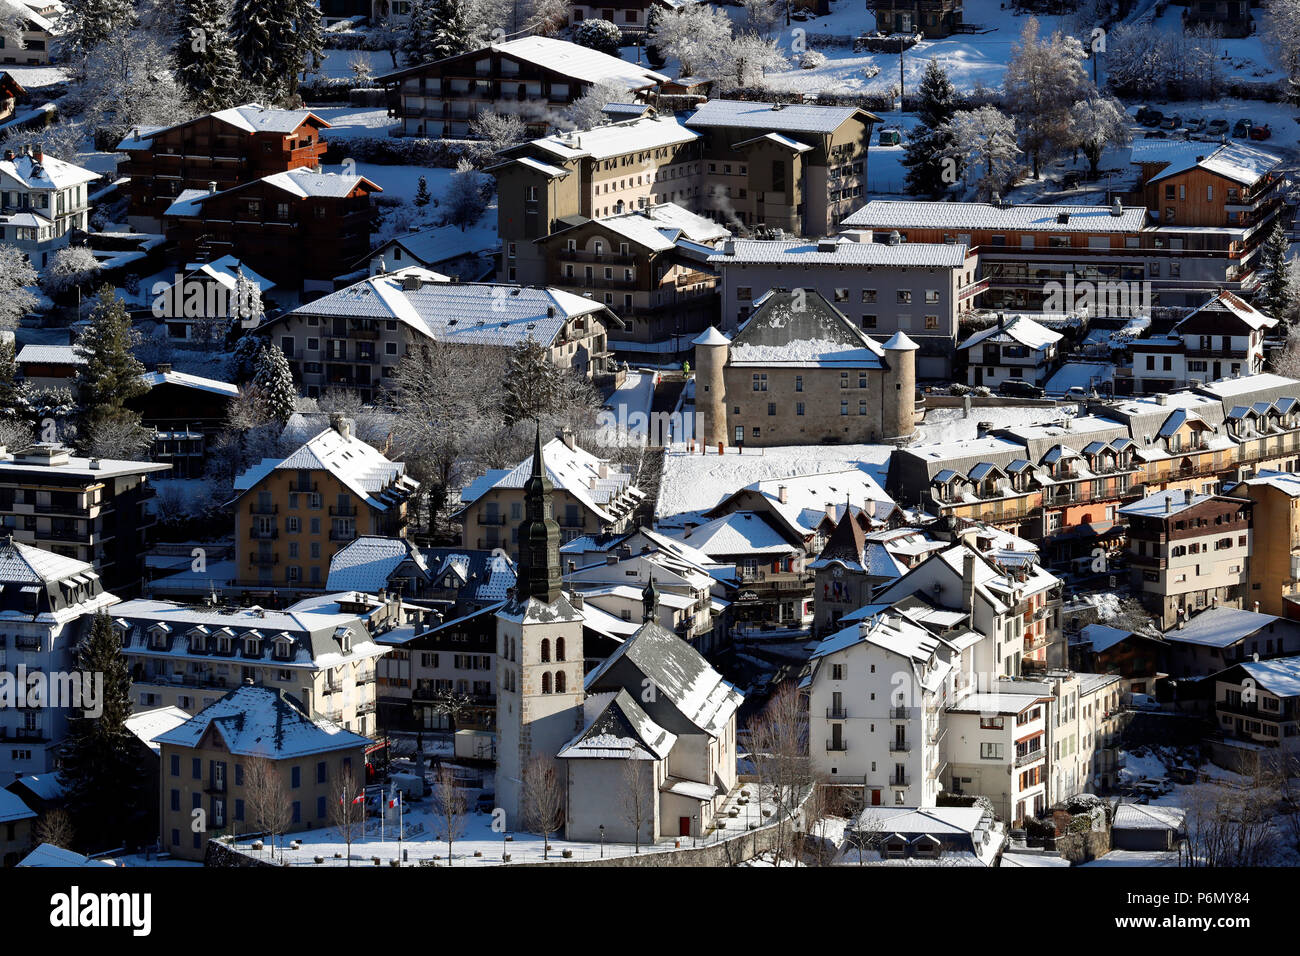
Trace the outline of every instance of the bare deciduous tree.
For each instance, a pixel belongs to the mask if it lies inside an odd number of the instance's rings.
[[[65,849],[72,849],[75,833],[70,815],[64,809],[54,809],[46,812],[38,820],[34,829],[34,835],[37,843],[45,843]]]
[[[273,849],[278,837],[282,837],[292,822],[292,809],[282,776],[274,762],[265,757],[254,757],[247,762],[245,776],[245,788],[247,808],[254,823],[271,837]]]
[[[624,818],[633,829],[635,853],[639,854],[642,828],[648,817],[652,817],[651,801],[654,795],[647,791],[648,764],[643,768],[644,761],[628,759],[624,761],[623,776],[623,790],[621,798],[621,806]],[[653,774],[649,772],[649,778],[653,780]]]
[[[464,833],[468,809],[463,790],[458,786],[452,767],[443,763],[436,772],[433,793],[433,809],[437,822],[438,837],[446,842],[448,850],[448,865],[452,864],[453,857],[452,853],[454,841]]]
[[[530,759],[523,771],[521,782],[521,797],[524,825],[527,830],[541,834],[544,842],[544,860],[549,856],[549,837],[563,826],[565,818],[565,792],[553,761],[544,755],[538,754]]]
[[[793,829],[801,806],[816,782],[808,750],[808,708],[793,680],[782,683],[764,708],[749,724],[752,751],[763,755],[758,762],[760,788],[765,782],[771,791],[778,816],[778,832],[776,846],[776,862],[780,862]]]
[[[329,822],[347,848],[347,866],[351,865],[351,848],[353,843],[364,835],[364,789],[356,784],[355,780],[350,774],[344,775],[336,773],[331,778],[330,787]]]

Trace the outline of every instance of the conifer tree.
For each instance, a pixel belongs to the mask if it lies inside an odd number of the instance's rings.
[[[231,18],[233,44],[240,68],[246,80],[262,88],[269,99],[280,101],[291,97],[296,93],[300,72],[311,66],[318,66],[323,50],[323,38],[319,12],[310,0],[234,0]]]
[[[80,847],[94,852],[121,846],[140,835],[140,810],[147,805],[144,796],[144,776],[140,773],[134,736],[125,724],[132,712],[130,675],[121,650],[121,642],[106,612],[97,612],[76,651],[76,673],[90,676],[94,687],[102,680],[102,690],[95,695],[99,700],[83,699],[84,708],[70,716],[68,732],[61,747],[61,777],[67,789],[67,808],[71,816]]]
[[[907,169],[906,192],[915,195],[940,196],[957,178],[953,175],[946,175],[947,171],[953,169],[953,163],[945,163],[945,157],[950,155],[953,144],[952,132],[947,125],[957,108],[956,93],[946,71],[934,58],[928,63],[919,88],[918,124],[906,146],[903,164]]]
[[[431,61],[435,58],[432,53],[433,33],[435,27],[434,6],[437,0],[413,0],[406,29],[400,41],[399,47],[406,66],[411,66]]]
[[[119,31],[131,28],[136,23],[136,16],[132,0],[65,0],[57,21],[58,29],[57,48],[64,59],[75,64],[79,70],[88,55],[111,35]]]
[[[553,410],[562,387],[561,372],[549,359],[547,348],[530,335],[513,349],[508,360],[503,386],[502,411],[505,423],[509,425],[547,415]]]
[[[92,434],[97,427],[110,424],[139,424],[139,414],[126,406],[126,402],[147,392],[149,387],[141,380],[145,368],[132,352],[136,337],[125,303],[115,293],[111,286],[105,285],[100,290],[96,304],[91,314],[91,324],[76,343],[76,352],[87,361],[78,368],[77,381],[81,407],[81,427],[83,435]]]
[[[1291,270],[1289,255],[1289,244],[1280,221],[1270,233],[1262,251],[1261,266],[1266,276],[1259,296],[1258,307],[1268,315],[1288,324],[1292,321],[1297,307],[1297,292]]]
[[[279,347],[268,342],[259,353],[255,373],[251,383],[264,403],[270,415],[282,424],[286,424],[296,409],[297,393],[286,357]]]
[[[464,0],[432,0],[432,26],[430,47],[431,59],[438,60],[466,52],[477,46],[478,30],[472,18],[469,3]]]
[[[174,51],[179,78],[199,106],[207,112],[234,106],[240,84],[239,64],[228,28],[231,13],[229,0],[182,0],[180,14],[180,32]]]
[[[422,175],[418,178],[417,189],[414,199],[414,205],[417,207],[423,207],[428,205],[432,199],[428,186],[426,177]]]

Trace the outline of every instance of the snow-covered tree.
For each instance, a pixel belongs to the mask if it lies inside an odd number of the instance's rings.
[[[445,223],[458,226],[462,231],[475,224],[482,216],[486,208],[483,177],[467,159],[462,158],[458,163],[456,171],[451,175],[440,207],[444,213]]]
[[[1162,95],[1168,81],[1172,66],[1169,60],[1171,54],[1166,34],[1138,24],[1119,24],[1108,34],[1105,58],[1107,71],[1107,84],[1110,89],[1125,96],[1146,97]]]
[[[219,110],[234,105],[239,85],[239,64],[229,32],[230,14],[230,0],[183,0],[180,4],[180,32],[173,49],[180,81],[200,108],[205,111]]]
[[[933,57],[928,63],[918,90],[919,103],[917,110],[919,123],[905,146],[906,190],[909,194],[937,197],[955,182],[962,163],[952,155],[953,142],[951,129],[947,125],[956,111],[956,93],[945,69]]]
[[[571,6],[569,0],[530,0],[525,4],[526,15],[523,21],[522,30],[544,36],[555,36],[570,18]]]
[[[432,25],[429,50],[433,61],[467,52],[480,46],[484,38],[483,25],[475,20],[472,6],[469,0],[433,0],[431,8],[432,16]]]
[[[629,93],[622,85],[609,81],[603,81],[592,85],[581,97],[570,103],[562,115],[561,124],[576,129],[588,129],[610,122],[610,117],[603,112],[608,104],[626,99]]]
[[[76,342],[76,353],[85,359],[85,364],[78,366],[77,383],[81,409],[80,431],[82,435],[92,435],[98,427],[110,422],[125,422],[139,424],[139,414],[126,407],[126,402],[149,391],[141,379],[145,369],[132,351],[140,336],[132,327],[131,317],[122,299],[117,296],[111,286],[105,285],[100,291],[90,317],[90,325]]]
[[[1006,107],[1011,115],[1017,118],[1024,140],[1024,148],[1032,162],[1033,175],[1037,179],[1041,160],[1069,143],[1071,110],[1075,103],[1086,96],[1091,84],[1083,67],[1084,51],[1079,39],[1057,31],[1047,41],[1040,37],[1038,20],[1031,16],[1026,22],[1018,42],[1013,43],[1004,82]]]
[[[399,22],[395,14],[385,5],[383,12],[380,16],[372,18],[370,30],[370,42],[373,48],[387,52],[390,56],[392,67],[395,71],[399,66],[399,55],[406,37],[407,27],[406,22]]]
[[[497,113],[489,111],[481,111],[469,125],[470,136],[483,141],[488,157],[500,151],[525,141],[528,137],[528,129],[524,122],[518,115],[511,113]]]
[[[412,0],[408,22],[400,43],[400,48],[405,64],[409,66],[434,60],[433,47],[433,36],[436,23],[434,6],[437,0]]]
[[[268,98],[278,101],[288,99],[296,93],[300,73],[306,68],[319,66],[323,49],[323,37],[319,11],[311,0],[234,0],[231,21],[233,42],[242,72],[247,80],[264,90]]]
[[[57,21],[58,33],[56,49],[60,56],[76,70],[82,70],[87,55],[115,32],[129,29],[136,23],[136,14],[132,0],[65,0]]]
[[[413,201],[415,206],[421,208],[427,206],[431,201],[432,197],[428,187],[426,176],[421,175],[418,180],[416,193]]]
[[[92,280],[98,273],[101,267],[99,262],[88,248],[80,246],[67,246],[57,251],[41,276],[41,288],[48,296],[55,297],[84,284]]]
[[[617,57],[622,41],[622,31],[612,22],[602,19],[590,19],[578,24],[573,33],[573,43]]]
[[[32,289],[37,283],[37,274],[24,253],[12,245],[0,244],[0,329],[12,329],[17,327],[22,317],[36,308],[38,300]]]
[[[749,30],[756,33],[766,40],[771,40],[776,27],[785,14],[786,3],[782,3],[778,0],[741,0],[740,4],[746,13],[746,25]]]
[[[947,127],[952,137],[952,146],[949,155],[963,162],[963,179],[969,184],[973,175],[982,169],[986,190],[999,190],[1014,169],[1020,154],[1017,142],[1014,120],[990,105],[974,110],[956,112]]]
[[[1294,320],[1298,303],[1298,292],[1295,284],[1290,257],[1290,246],[1282,225],[1279,221],[1269,235],[1262,250],[1261,268],[1266,276],[1256,306],[1272,317],[1289,324]]]
[[[272,417],[283,425],[294,413],[298,396],[287,359],[279,347],[272,343],[266,343],[259,353],[255,372],[251,384]]]
[[[231,296],[230,317],[241,329],[253,329],[260,325],[265,314],[265,308],[260,285],[243,273],[242,268],[237,267],[234,288]]]
[[[509,357],[502,397],[502,409],[505,422],[509,425],[522,421],[526,422],[552,411],[560,391],[562,371],[550,361],[546,347],[530,336],[514,347]]]
[[[173,49],[144,31],[121,29],[110,34],[87,55],[85,62],[88,81],[77,85],[60,101],[68,115],[76,116],[83,137],[90,130],[103,130],[115,138],[123,137],[135,126],[165,126],[182,122],[195,114],[185,89],[175,76]]]
[[[1089,160],[1090,173],[1096,177],[1103,151],[1109,145],[1124,145],[1130,141],[1129,118],[1125,109],[1119,101],[1111,97],[1098,95],[1078,102],[1071,110],[1070,123],[1074,143]]]
[[[1288,79],[1293,90],[1300,87],[1300,0],[1267,0],[1266,7],[1258,32],[1278,68]]]
[[[703,72],[706,64],[715,63],[720,51],[729,47],[732,36],[731,20],[723,9],[707,4],[684,6],[676,11],[659,13],[654,17],[649,39],[654,48],[663,56],[675,58],[679,61],[681,75],[692,75]]]
[[[251,381],[256,371],[258,355],[263,345],[263,339],[255,334],[245,334],[236,341],[230,355],[230,373],[233,381],[237,384],[245,384]]]
[[[22,50],[26,48],[26,39],[27,19],[17,6],[12,7],[0,5],[0,43],[6,50]]]
[[[369,58],[364,51],[358,50],[349,57],[347,65],[355,86],[359,88],[369,88],[373,83],[373,69]]]
[[[761,85],[765,74],[771,70],[788,69],[789,63],[774,40],[766,40],[756,33],[748,32],[737,36],[720,46],[704,59],[704,66],[707,74],[738,87],[744,87]]]

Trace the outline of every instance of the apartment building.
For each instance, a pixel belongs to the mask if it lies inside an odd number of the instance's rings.
[[[1246,741],[1257,747],[1275,748],[1287,754],[1300,750],[1300,658],[1290,657],[1273,660],[1240,662],[1214,675],[1214,719],[1220,731],[1230,739]]]
[[[858,788],[869,806],[933,806],[943,785],[946,722],[945,707],[951,700],[962,661],[959,649],[903,616],[884,611],[870,620],[853,624],[823,639],[809,660],[808,670],[800,685],[809,700],[809,751],[815,773],[828,778],[832,785]]]
[[[323,589],[334,554],[362,534],[400,537],[405,535],[408,501],[420,484],[406,474],[404,463],[390,461],[370,445],[355,437],[352,420],[336,415],[330,426],[283,459],[265,459],[234,479],[235,497],[230,503],[235,513],[236,585],[258,592]]]
[[[34,829],[38,814],[26,805],[18,795],[7,790],[0,790],[0,854],[0,864],[7,868],[14,866],[35,846]]]
[[[274,318],[263,326],[289,359],[290,367],[309,397],[334,386],[356,390],[365,400],[373,400],[393,385],[393,374],[403,357],[429,343],[462,348],[468,363],[482,350],[508,350],[530,339],[546,347],[553,365],[590,377],[609,368],[608,329],[620,327],[622,321],[601,303],[560,290],[489,283],[459,283],[415,266],[372,276]]]
[[[52,773],[58,767],[58,750],[67,733],[69,719],[75,711],[49,698],[60,675],[74,675],[76,649],[88,632],[93,616],[116,605],[119,598],[104,589],[103,582],[91,564],[24,544],[11,537],[0,542],[0,679],[10,688],[7,697],[17,685],[26,688],[32,696],[21,700],[8,699],[0,710],[0,778],[11,780],[27,775]],[[37,695],[41,686],[46,687],[42,697]],[[80,677],[76,678],[77,689],[82,689]]]
[[[176,246],[178,262],[192,263],[232,256],[280,284],[317,292],[334,291],[334,278],[351,272],[355,263],[369,252],[373,211],[371,196],[383,189],[365,177],[356,174],[327,172],[318,166],[276,173],[222,190],[211,184],[205,189],[184,189],[163,212],[163,233]]]
[[[1176,324],[1168,334],[1137,339],[1130,344],[1132,360],[1132,391],[1137,394],[1166,392],[1203,382],[1262,373],[1264,362],[1264,334],[1279,323],[1230,292],[1221,292]],[[1122,376],[1117,383],[1123,392]]]
[[[470,134],[470,125],[480,113],[517,114],[538,134],[554,124],[554,116],[597,84],[616,84],[632,95],[654,90],[668,78],[645,67],[567,41],[541,36],[523,36],[436,61],[422,63],[376,77],[375,81],[390,90],[389,114],[400,119],[403,135],[436,137],[463,138]]]
[[[13,246],[26,254],[32,265],[39,270],[47,266],[53,253],[69,244],[72,231],[88,232],[90,204],[88,185],[100,178],[97,173],[45,154],[39,142],[23,146],[22,153],[8,148],[0,162],[0,243]]]
[[[402,648],[409,660],[411,708],[410,718],[417,729],[432,730],[491,729],[496,725],[496,613],[503,603],[499,602],[418,630],[414,637],[404,642]]]
[[[1048,717],[1048,788],[1049,806],[1056,806],[1071,797],[1118,781],[1118,770],[1123,764],[1120,754],[1122,680],[1118,675],[1060,671],[1047,674],[1046,685],[1053,698]]]
[[[616,533],[627,530],[645,494],[632,483],[633,475],[626,469],[600,459],[576,445],[572,433],[567,431],[541,448],[546,471],[553,486],[554,519],[559,523],[562,544],[583,536]],[[523,519],[527,484],[533,468],[533,455],[510,469],[491,469],[465,487],[461,493],[461,507],[451,517],[462,524],[461,542],[466,548],[505,549],[517,562],[519,545],[518,530]]]
[[[287,832],[330,827],[330,809],[344,791],[355,794],[365,783],[365,748],[371,741],[313,713],[310,707],[284,691],[258,686],[240,686],[218,699],[183,724],[155,738],[160,750],[160,830],[163,850],[179,859],[203,861],[207,841],[219,835],[266,831],[258,816],[259,790],[272,788],[288,802],[289,820]],[[195,810],[201,810],[207,827],[196,830],[193,824]],[[277,784],[269,786],[261,780],[264,773],[272,774]]]
[[[1269,614],[1284,614],[1286,607],[1286,597],[1300,591],[1300,476],[1290,471],[1259,470],[1255,475],[1225,489],[1235,497],[1246,498],[1252,503],[1251,558],[1248,564],[1249,591],[1244,606],[1255,607]]]
[[[737,100],[710,99],[685,120],[685,125],[703,135],[702,152],[708,178],[701,211],[750,228],[761,225],[800,236],[821,236],[833,232],[866,192],[868,151],[873,126],[881,121],[876,115],[856,107],[823,106]]]
[[[709,257],[709,263],[721,272],[722,328],[731,333],[748,319],[772,289],[797,289],[816,292],[850,318],[851,323],[869,335],[887,338],[900,331],[918,344],[917,375],[925,379],[950,379],[961,316],[972,308],[981,285],[976,280],[978,261],[961,245],[856,241],[842,237],[812,241],[740,239],[724,242],[722,248]]]
[[[1164,633],[1164,661],[1171,677],[1204,677],[1235,663],[1251,660],[1294,656],[1300,654],[1300,622],[1254,611],[1224,607],[1211,607],[1182,621]]]
[[[915,430],[917,345],[905,334],[898,331],[881,346],[817,291],[776,289],[766,293],[756,303],[757,311],[731,341],[714,327],[695,340],[698,435],[708,447],[725,444],[753,446],[903,441]]]
[[[362,735],[376,733],[376,663],[387,649],[376,640],[380,635],[416,622],[426,610],[403,604],[395,596],[373,597],[347,592],[300,601],[284,610],[213,605],[193,605],[145,599],[126,601],[112,609],[113,623],[123,639],[123,655],[131,673],[133,702],[141,709],[174,706],[192,716],[217,701],[227,691],[249,682],[291,693],[307,707]]]
[[[320,134],[331,125],[309,110],[285,110],[251,103],[207,114],[168,127],[135,129],[116,146],[127,157],[119,165],[119,174],[128,177],[128,222],[136,231],[160,233],[164,212],[188,190],[224,192],[271,175],[297,169],[315,169],[322,162],[327,146]]]
[[[1050,805],[1048,762],[1048,720],[1054,699],[1040,683],[1015,681],[1000,681],[966,696],[948,709],[946,739],[948,758],[946,791],[976,794],[989,798],[998,817],[1017,825],[1044,812]]]
[[[984,386],[997,390],[1004,382],[1021,382],[1040,387],[1044,385],[1056,366],[1059,357],[1058,348],[1062,335],[1024,315],[1017,315],[1008,320],[1002,312],[994,325],[976,332],[958,346],[957,352],[965,357],[967,383],[973,387]]]
[[[144,560],[149,530],[157,520],[148,511],[146,502],[157,494],[149,483],[149,476],[170,470],[167,464],[78,457],[59,443],[38,443],[16,453],[0,452],[0,527],[16,541],[90,564],[102,579],[104,587],[124,597],[139,593],[144,577]]]
[[[1245,607],[1249,601],[1250,566],[1252,558],[1252,500],[1240,498],[1200,494],[1187,489],[1157,492],[1121,508],[1119,512],[1128,522],[1129,552],[1133,591],[1154,615],[1160,628],[1170,628],[1181,618],[1209,606]]]
[[[689,350],[691,341],[713,321],[717,313],[718,274],[709,259],[716,244],[731,234],[721,225],[673,203],[662,203],[598,220],[574,215],[548,236],[535,241],[547,258],[546,284],[578,295],[587,296],[607,305],[626,325],[609,344],[612,351],[626,357],[642,356],[661,363]]]

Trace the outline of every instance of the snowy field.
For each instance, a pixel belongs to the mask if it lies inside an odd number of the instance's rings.
[[[353,841],[350,865],[374,867],[373,857],[379,857],[384,867],[405,854],[408,865],[437,860],[440,865],[448,865],[448,848],[432,806],[431,796],[406,808],[401,819],[404,836],[399,848],[396,810],[388,809],[382,832],[378,816],[367,820],[364,842]],[[451,847],[451,866],[503,865],[503,854],[510,854],[510,863],[544,862],[544,846],[540,835],[513,831],[499,832],[493,829],[493,815],[471,811],[463,818],[464,828]],[[316,855],[324,858],[326,866],[348,866],[347,848],[333,828],[290,833],[283,859],[292,866],[313,866]],[[699,844],[712,843],[748,830],[774,818],[761,814],[755,785],[745,785],[729,797],[720,816],[727,822],[723,830],[700,835]],[[638,849],[632,844],[568,841],[554,834],[550,839],[550,859],[563,860],[563,851],[571,851],[573,860],[592,860],[633,855]],[[674,851],[675,838],[665,838],[639,848],[642,854]],[[269,860],[271,849],[268,842],[262,851],[253,850],[249,840],[237,844],[242,851]],[[301,840],[301,849],[287,849],[288,841]],[[692,847],[691,838],[681,839],[683,849]],[[772,812],[773,804],[766,799],[762,808]],[[741,797],[748,790],[755,799]],[[275,858],[278,863],[281,851],[276,847]],[[738,812],[734,818],[728,814],[733,808]],[[472,792],[468,798],[471,805],[474,799]]]
[[[324,106],[322,107],[311,107],[311,111],[331,124],[329,128],[323,131],[322,137],[328,144],[331,140],[357,137],[383,137],[388,135],[388,129],[395,127],[398,121],[388,115],[386,108],[379,108],[344,106]]]
[[[780,446],[739,450],[729,446],[724,454],[691,454],[677,448],[666,452],[656,513],[656,526],[677,527],[690,515],[710,509],[726,496],[747,485],[761,480],[857,469],[867,472],[883,487],[892,446],[864,444],[819,446]]]

